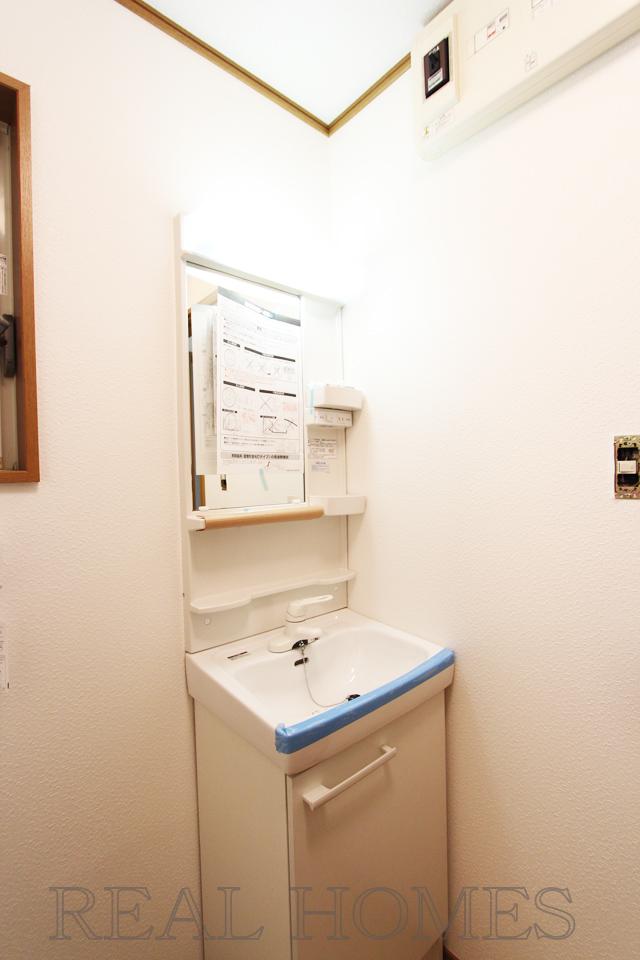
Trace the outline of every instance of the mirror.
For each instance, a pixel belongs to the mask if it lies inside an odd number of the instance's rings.
[[[233,275],[191,263],[186,265],[189,344],[192,488],[194,509],[251,507],[303,502],[305,497],[301,303],[300,296]]]

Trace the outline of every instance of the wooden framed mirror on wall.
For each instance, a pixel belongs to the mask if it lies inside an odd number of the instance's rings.
[[[31,173],[30,87],[0,72],[0,483],[36,482],[40,479],[39,462],[36,376]]]

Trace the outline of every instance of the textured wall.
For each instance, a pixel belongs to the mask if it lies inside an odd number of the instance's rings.
[[[217,206],[211,225],[223,259],[279,277],[291,277],[325,223],[326,140],[110,0],[0,0],[1,70],[32,84],[36,282],[42,481],[38,486],[0,490],[2,561],[0,616],[9,626],[12,643],[12,690],[0,696],[0,954],[4,960],[173,957],[188,960],[201,956],[190,926],[175,926],[177,942],[89,943],[70,922],[71,942],[55,942],[55,898],[47,891],[51,885],[82,885],[98,892],[98,904],[87,918],[101,936],[109,933],[105,884],[148,886],[153,901],[143,906],[140,924],[125,918],[122,932],[133,935],[153,923],[160,934],[180,888],[199,884],[191,707],[184,688],[180,604],[175,386],[175,315],[173,217],[208,200]]]
[[[409,81],[406,77],[331,140],[336,252],[351,268],[343,280],[352,293],[345,315],[347,378],[364,389],[368,403],[348,441],[350,487],[369,496],[367,514],[350,520],[350,563],[359,573],[349,595],[355,610],[452,645],[460,659],[449,707],[450,856],[452,898],[466,885],[519,885],[534,893],[546,885],[571,889],[578,928],[570,940],[556,943],[533,935],[521,942],[451,941],[462,960],[591,960],[635,954],[640,933],[638,922],[640,810],[638,588],[640,569],[640,505],[612,499],[612,439],[615,433],[640,431],[639,325],[640,163],[637,98],[640,42],[629,42],[435,164],[422,163],[414,152]],[[519,933],[536,918],[547,933],[566,932],[566,925],[524,904],[520,920],[501,918],[500,935]],[[487,935],[488,894],[476,895],[476,935]],[[506,895],[499,906],[506,909],[519,897]]]
[[[579,927],[570,942],[452,943],[463,960],[530,960],[557,955],[572,960],[632,955],[637,938],[638,730],[637,580],[640,560],[638,507],[611,500],[611,438],[615,432],[640,430],[637,366],[638,143],[636,91],[640,49],[633,41],[438,163],[424,166],[413,153],[408,80],[397,84],[332,141],[336,252],[349,267],[346,353],[350,377],[367,391],[369,405],[351,435],[350,484],[370,496],[366,517],[351,522],[351,560],[360,574],[351,596],[355,609],[452,644],[460,658],[449,714],[452,893],[466,884],[570,887]],[[182,677],[176,473],[172,216],[207,199],[215,203],[220,258],[284,280],[308,271],[312,236],[322,240],[326,211],[326,144],[319,136],[108,0],[0,1],[3,70],[33,84],[35,238],[43,481],[37,488],[1,490],[2,588],[0,611],[13,639],[12,691],[0,697],[2,958],[199,957],[190,929],[175,928],[178,942],[88,943],[71,924],[72,941],[56,943],[52,885],[142,884],[151,892],[140,924],[124,921],[125,934],[163,925],[181,886],[198,886],[191,715]],[[102,936],[109,932],[105,894],[88,918]],[[543,927],[560,932],[563,925],[545,917]]]

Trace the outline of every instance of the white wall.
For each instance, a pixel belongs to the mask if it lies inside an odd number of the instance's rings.
[[[162,926],[180,887],[198,885],[191,711],[183,681],[179,586],[175,389],[173,216],[208,199],[217,207],[218,258],[303,287],[327,235],[327,151],[331,147],[336,256],[346,265],[348,377],[366,389],[369,404],[351,435],[350,486],[370,497],[366,517],[351,522],[351,562],[360,573],[351,598],[356,609],[455,646],[460,660],[449,712],[452,893],[467,883],[569,886],[579,926],[574,939],[556,947],[548,941],[451,944],[464,960],[562,957],[585,960],[632,953],[636,919],[628,901],[639,873],[631,842],[638,837],[637,612],[640,514],[611,498],[611,438],[637,428],[638,191],[637,81],[640,47],[633,41],[433,166],[421,164],[413,149],[408,78],[401,80],[330,143],[109,0],[1,0],[2,70],[33,84],[35,247],[43,483],[34,488],[0,490],[3,552],[0,612],[13,637],[12,691],[0,697],[2,776],[1,866],[3,958],[52,957],[198,957],[190,928],[176,930],[178,942],[95,943],[54,941],[53,884],[148,886],[152,897],[140,924]],[[108,932],[104,896],[94,926]]]
[[[42,481],[38,486],[0,490],[2,562],[0,617],[8,623],[12,644],[12,690],[1,695],[0,920],[3,960],[58,957],[198,958],[201,953],[190,926],[174,927],[177,942],[92,943],[82,939],[71,922],[72,942],[49,942],[56,925],[51,885],[81,885],[98,892],[99,906],[88,917],[102,936],[109,932],[104,885],[133,884],[148,887],[153,900],[142,909],[141,924],[124,921],[124,933],[138,932],[153,922],[160,933],[181,886],[198,890],[197,837],[191,707],[184,688],[178,535],[173,217],[208,200],[218,211],[212,226],[221,260],[292,283],[317,257],[327,225],[327,141],[315,132],[109,0],[0,0],[1,70],[33,85],[33,181]]]
[[[359,573],[349,595],[354,609],[452,646],[459,663],[449,706],[450,855],[452,900],[465,885],[508,885],[570,888],[577,925],[573,939],[557,944],[534,936],[519,942],[450,942],[462,960],[530,960],[555,956],[575,960],[632,955],[640,932],[632,891],[638,889],[639,779],[638,694],[638,580],[640,572],[640,507],[612,497],[612,438],[617,433],[640,431],[639,325],[640,153],[637,100],[640,42],[629,42],[437,163],[423,164],[414,150],[409,77],[401,80],[331,140],[335,248],[338,261],[350,265],[351,302],[345,313],[346,377],[366,392],[367,406],[349,437],[350,489],[369,495],[367,514],[350,520],[350,563]],[[518,925],[503,917],[500,933],[520,932],[537,918],[544,930],[561,933],[565,925],[525,907]],[[486,935],[487,894],[476,898],[476,934]]]

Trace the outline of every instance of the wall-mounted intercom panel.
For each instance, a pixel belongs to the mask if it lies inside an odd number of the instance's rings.
[[[435,158],[517,107],[640,29],[640,2],[634,0],[465,0],[454,0],[419,34],[412,51],[412,68],[417,134],[420,150],[425,158]]]
[[[615,478],[614,482],[615,496],[619,499],[635,499],[640,500],[640,436],[636,435],[617,436],[614,441],[614,470]]]

